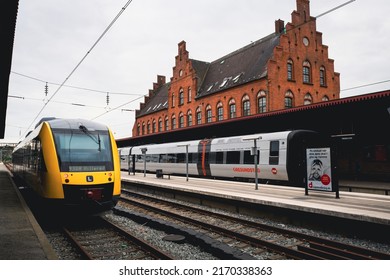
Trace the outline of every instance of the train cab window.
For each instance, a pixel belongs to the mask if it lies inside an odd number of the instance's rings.
[[[244,151],[244,164],[254,164],[254,155],[251,155],[251,151]],[[259,155],[258,151],[257,154]]]
[[[60,170],[66,172],[105,171],[113,169],[112,162],[113,158],[109,134],[105,131],[72,130],[52,129],[58,158],[60,165]]]
[[[238,151],[228,151],[226,155],[226,164],[239,164],[240,162],[240,152]]]
[[[270,165],[278,165],[279,163],[279,141],[271,141],[270,144],[269,162]]]

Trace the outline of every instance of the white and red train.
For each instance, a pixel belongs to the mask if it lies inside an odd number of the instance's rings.
[[[284,182],[294,185],[301,185],[306,175],[305,154],[306,148],[316,146],[323,140],[317,132],[304,130],[288,131],[209,139],[137,146],[120,148],[121,169],[131,172],[144,171],[153,173],[160,169],[165,173],[186,175],[186,145],[188,149],[188,172],[189,176],[206,177],[233,178],[255,178],[254,154],[253,150],[255,138],[257,149],[257,170],[259,180],[266,180]]]

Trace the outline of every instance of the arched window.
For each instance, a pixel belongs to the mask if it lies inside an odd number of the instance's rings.
[[[245,116],[249,116],[250,114],[250,100],[248,95],[245,95],[242,100],[242,115]]]
[[[192,126],[193,122],[192,114],[191,110],[188,110],[187,113],[187,127],[188,127]]]
[[[304,105],[307,105],[312,104],[312,97],[310,93],[307,93],[304,97]]]
[[[151,130],[151,126],[150,121],[148,121],[147,126],[147,134],[150,134]]]
[[[143,121],[142,126],[142,135],[145,135],[145,124]]]
[[[184,91],[181,87],[179,93],[179,105],[183,105],[184,103]]]
[[[179,117],[179,128],[183,128],[184,126],[184,116],[182,112],[180,112]]]
[[[285,95],[285,107],[286,109],[294,107],[293,106],[293,101],[294,97],[293,93],[289,90],[288,90]]]
[[[188,87],[188,102],[191,102],[192,100],[192,91],[191,87]]]
[[[169,119],[167,116],[165,119],[165,131],[168,131],[169,129]]]
[[[172,103],[172,107],[175,107],[175,94],[172,94],[172,101],[171,99]]]
[[[236,104],[234,99],[233,98],[229,100],[229,116],[230,120],[231,118],[235,118],[236,116]]]
[[[172,115],[171,120],[171,126],[172,128],[171,127],[172,130],[176,129],[176,119],[175,115]]]
[[[153,119],[152,126],[152,133],[155,133],[156,131],[156,121],[157,120]]]
[[[311,66],[309,62],[308,61],[304,61],[303,64],[303,83],[311,83]]]
[[[321,66],[320,69],[320,73],[319,71],[320,77],[320,86],[326,86],[327,82],[326,84],[326,74],[325,67]]]
[[[140,136],[141,131],[141,127],[139,123],[138,122],[137,129],[137,136]]]
[[[223,114],[223,106],[222,102],[218,102],[217,107],[217,121],[222,121],[224,119]]]
[[[163,123],[161,118],[159,118],[158,123],[158,132],[162,132],[163,128]]]
[[[212,122],[212,110],[210,105],[207,105],[206,108],[206,123],[208,123]]]
[[[293,62],[290,58],[287,62],[287,80],[291,81],[294,80],[294,73]]]
[[[262,113],[266,112],[266,105],[267,101],[266,96],[266,92],[263,90],[262,90],[257,94],[258,104],[258,113]]]
[[[329,97],[326,95],[325,94],[322,98],[322,101],[329,101]]]
[[[196,111],[196,124],[202,124],[202,114],[201,109],[199,106]]]

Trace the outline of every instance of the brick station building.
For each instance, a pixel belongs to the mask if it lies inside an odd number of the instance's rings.
[[[175,64],[170,82],[166,82],[166,77],[159,75],[148,95],[136,113],[136,120],[132,132],[134,136],[151,135],[167,131],[253,115],[332,100],[339,99],[340,87],[339,73],[334,72],[334,61],[328,57],[328,46],[322,44],[322,34],[316,30],[316,19],[310,16],[309,0],[296,0],[297,8],[291,15],[291,22],[284,25],[284,21],[280,20],[275,21],[275,32],[265,37],[212,62],[207,62],[190,59],[185,40],[178,44],[178,54],[175,58]]]

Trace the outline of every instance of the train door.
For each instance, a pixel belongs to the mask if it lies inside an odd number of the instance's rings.
[[[208,177],[206,176],[211,176],[210,165],[209,159],[211,146],[211,141],[210,139],[206,139],[199,142],[198,150],[198,154],[197,167],[199,176],[203,176]]]
[[[290,133],[287,138],[287,146],[286,165],[289,183],[293,185],[302,186],[305,184],[306,176],[306,149],[312,147],[316,147],[327,146],[327,139],[318,133],[313,131],[297,130]]]
[[[277,141],[270,141],[269,156],[269,165],[279,165],[279,156],[280,144],[279,140],[275,140]]]

